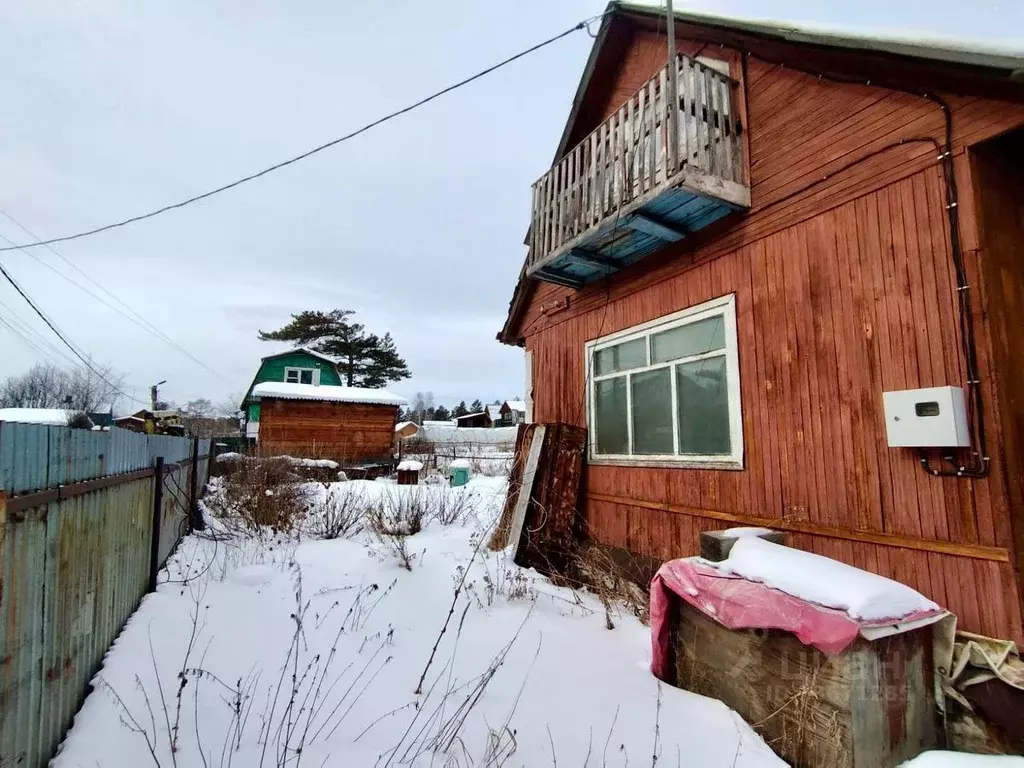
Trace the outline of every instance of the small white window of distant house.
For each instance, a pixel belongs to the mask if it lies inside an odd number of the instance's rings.
[[[319,384],[319,369],[303,368],[285,367],[285,383]]]
[[[588,416],[590,459],[598,463],[665,464],[741,468],[743,457],[742,428],[734,295],[729,295],[586,344]]]

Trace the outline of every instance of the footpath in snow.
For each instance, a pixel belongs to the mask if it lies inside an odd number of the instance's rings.
[[[157,592],[145,598],[112,649],[54,764],[59,768],[138,766],[449,766],[685,766],[749,768],[784,765],[742,719],[719,702],[660,684],[650,673],[650,630],[630,614],[614,615],[614,629],[607,629],[603,604],[589,594],[558,587],[487,549],[486,539],[504,500],[505,479],[480,477],[459,489],[359,481],[302,486],[312,499],[302,533],[245,529],[213,515],[224,484],[207,500],[210,530],[184,539],[162,575]],[[389,504],[406,510],[421,504],[435,511],[412,536],[386,536],[326,523],[353,508],[375,509]]]

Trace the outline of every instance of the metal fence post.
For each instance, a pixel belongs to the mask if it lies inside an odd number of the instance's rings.
[[[150,570],[149,587],[148,592],[156,591],[157,577],[160,566],[159,560],[160,538],[162,523],[164,457],[158,456],[155,463],[153,505]]]
[[[191,472],[191,477],[189,500],[189,509],[190,531],[202,530],[206,527],[198,506],[198,463],[199,441],[199,437],[194,437],[192,441]]]

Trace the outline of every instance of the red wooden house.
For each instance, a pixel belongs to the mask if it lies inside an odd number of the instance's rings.
[[[678,56],[668,65],[665,15],[654,8],[611,3],[591,52],[551,169],[534,185],[528,256],[499,340],[526,348],[535,421],[587,426],[590,444],[581,502],[592,541],[658,560],[698,553],[698,532],[737,525],[767,525],[787,532],[788,543],[903,581],[956,612],[964,629],[1020,640],[1024,527],[1024,147],[1024,58],[894,41],[863,39],[685,13],[675,15]],[[951,437],[928,431],[937,425],[949,428]]]

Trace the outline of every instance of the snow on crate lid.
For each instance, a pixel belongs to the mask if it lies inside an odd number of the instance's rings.
[[[819,555],[773,543],[756,537],[741,537],[734,544],[727,559],[710,565],[755,582],[759,582],[795,597],[824,606],[845,611],[853,619],[872,621],[901,618],[913,613],[926,613],[940,610],[937,605],[906,585]]]
[[[413,471],[420,472],[423,468],[423,462],[407,459],[400,462],[397,467],[398,471]]]
[[[928,751],[921,754],[909,761],[901,764],[901,768],[1008,768],[1024,766],[1024,759],[1015,756],[1001,755],[983,755],[946,751]]]
[[[263,382],[255,386],[252,391],[253,397],[269,397],[273,398],[373,404],[402,406],[407,403],[406,399],[382,389],[292,383],[282,382]]]

